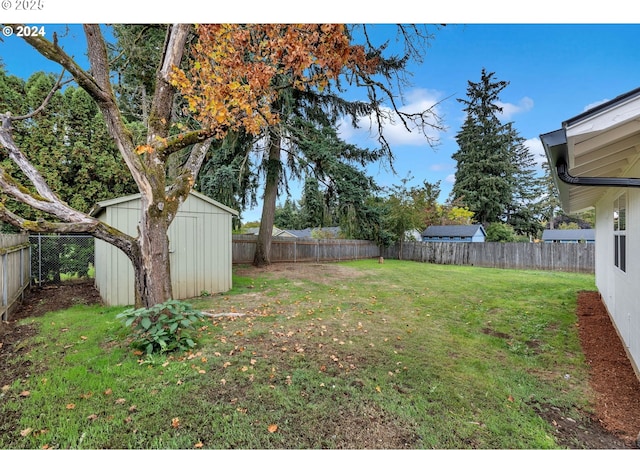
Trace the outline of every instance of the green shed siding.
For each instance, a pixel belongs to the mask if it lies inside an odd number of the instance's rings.
[[[200,194],[193,192],[182,205],[169,229],[170,260],[174,298],[181,299],[199,296],[203,291],[211,293],[224,292],[232,288],[232,255],[231,250],[232,218],[236,212]],[[97,240],[95,261],[96,271],[96,285],[104,300],[111,305],[132,305],[134,298],[134,276],[130,261],[120,250],[102,241]],[[136,235],[140,212],[140,203],[139,196],[131,196],[100,203],[101,208],[96,217],[128,234]]]

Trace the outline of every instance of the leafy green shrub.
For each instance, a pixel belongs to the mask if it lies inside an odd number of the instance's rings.
[[[205,316],[199,311],[193,309],[189,304],[175,300],[169,300],[149,308],[128,309],[116,316],[127,327],[132,327],[133,340],[132,345],[149,354],[156,352],[186,351],[195,347],[194,334],[197,329],[197,325]]]

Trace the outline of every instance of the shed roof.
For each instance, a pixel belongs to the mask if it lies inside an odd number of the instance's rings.
[[[476,224],[474,225],[432,225],[422,232],[422,237],[439,237],[443,236],[456,237],[472,237],[481,229],[482,234],[486,236],[486,232],[481,224]]]
[[[576,212],[593,206],[605,192],[602,185],[568,184],[560,180],[557,171],[557,162],[564,160],[572,177],[609,178],[624,182],[629,170],[640,158],[640,88],[636,88],[609,101],[599,105],[563,122],[560,129],[539,136],[541,140],[551,166],[554,180],[559,192],[563,209],[568,212]]]
[[[115,205],[120,204],[139,199],[142,195],[138,193],[130,195],[98,202],[96,204],[89,213],[92,216],[97,217],[105,208]],[[191,190],[190,195],[195,197],[225,211],[234,216],[238,216],[239,212],[194,190]]]
[[[544,230],[542,236],[542,240],[560,240],[591,241],[595,240],[595,229],[554,229],[552,230]]]

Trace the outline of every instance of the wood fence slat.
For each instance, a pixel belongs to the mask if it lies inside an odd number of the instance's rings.
[[[24,290],[30,285],[30,265],[29,238],[28,234],[0,234],[0,294],[1,298],[0,307],[0,319],[4,321],[9,320],[9,315],[12,308],[17,299],[22,297]]]
[[[455,242],[417,242],[413,241],[391,246],[382,250],[382,257],[390,259],[397,259],[399,254],[402,259],[439,264],[470,265],[482,267],[518,269],[549,270],[589,273],[595,273],[595,245],[588,243],[501,243],[491,242],[477,243]]]

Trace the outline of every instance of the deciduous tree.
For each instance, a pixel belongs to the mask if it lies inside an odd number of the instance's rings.
[[[324,87],[346,68],[365,74],[373,72],[378,65],[377,55],[367,55],[363,47],[351,46],[343,25],[213,25],[197,27],[197,39],[193,44],[192,64],[184,70],[180,70],[193,28],[187,24],[166,26],[166,36],[155,73],[143,140],[138,142],[128,126],[118,103],[111,77],[111,66],[101,28],[96,25],[84,25],[90,69],[83,68],[66,53],[55,37],[52,42],[41,36],[28,36],[23,39],[47,58],[60,64],[98,106],[112,138],[136,184],[142,198],[138,236],[130,236],[65,203],[46,181],[13,137],[13,126],[18,121],[31,118],[45,108],[60,86],[58,82],[36,110],[1,114],[0,143],[4,152],[22,171],[29,180],[28,185],[20,183],[4,170],[0,173],[0,188],[8,196],[55,217],[56,221],[30,221],[10,210],[5,202],[0,205],[0,218],[16,226],[33,231],[62,231],[87,232],[116,246],[128,256],[134,268],[136,305],[149,307],[172,297],[167,230],[182,203],[188,196],[198,176],[208,149],[214,141],[219,141],[232,129],[258,135],[266,127],[276,125],[281,117],[271,106],[277,103],[282,81],[298,89],[308,86]],[[168,160],[174,153],[186,150],[184,162],[169,180],[167,176]],[[187,109],[175,109],[177,93],[184,98]],[[176,115],[187,117],[180,126],[176,125]]]

